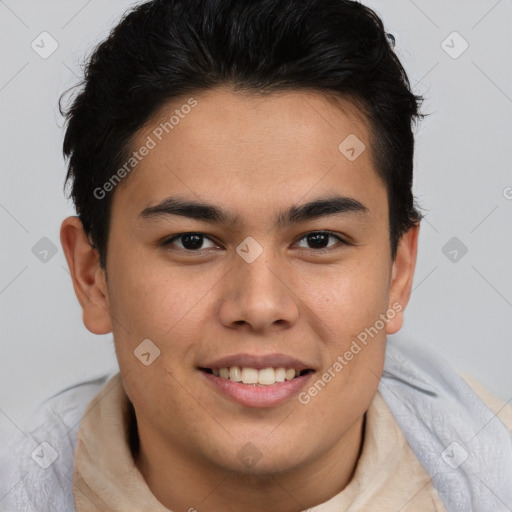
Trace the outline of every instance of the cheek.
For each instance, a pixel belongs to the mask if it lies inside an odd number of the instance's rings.
[[[129,325],[131,333],[144,331],[150,326],[153,333],[160,336],[172,327],[176,322],[190,311],[205,292],[204,289],[208,287],[208,278],[204,275],[198,279],[190,275],[190,271],[178,270],[169,266],[152,263],[149,258],[139,259],[123,258],[116,266],[113,276],[113,285],[111,291],[111,313],[117,316]]]
[[[349,425],[356,421],[368,407],[376,392],[384,363],[386,333],[380,315],[387,312],[388,280],[386,269],[366,266],[366,268],[353,267],[345,272],[338,272],[337,276],[325,281],[323,292],[315,294],[315,313],[329,329],[324,331],[328,335],[325,339],[326,355],[322,372],[317,375],[303,397],[320,422],[330,426],[329,431],[336,435],[340,427],[340,417],[332,410],[343,411],[344,424]]]
[[[322,279],[322,286],[302,291],[305,297],[314,297],[310,306],[328,329],[324,329],[326,350],[325,369],[330,371],[325,377],[327,389],[317,403],[334,404],[342,410],[354,411],[354,419],[369,404],[376,390],[381,373],[385,354],[385,325],[379,316],[386,313],[388,306],[389,282],[389,269],[378,255],[372,257],[369,249],[364,257],[361,250],[361,257],[335,269]]]
[[[389,269],[378,259],[373,259],[366,257],[361,257],[348,263],[332,267],[313,279],[301,278],[302,284],[298,283],[302,288],[301,297],[316,314],[335,332],[330,335],[341,335],[342,339],[346,335],[356,335],[367,327],[374,324],[381,313],[385,313],[388,304],[389,284]]]
[[[134,351],[143,340],[150,339],[161,351],[158,361],[159,366],[170,367],[187,357],[198,336],[204,329],[205,318],[213,313],[208,309],[213,290],[225,272],[206,272],[204,267],[193,265],[179,269],[168,264],[152,261],[148,258],[140,259],[125,257],[117,261],[112,272],[109,294],[110,312],[113,319],[113,328],[116,350],[121,366],[138,369],[139,362],[134,356]],[[172,346],[172,358],[167,357]]]

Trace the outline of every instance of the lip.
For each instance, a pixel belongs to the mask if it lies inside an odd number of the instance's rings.
[[[257,370],[271,367],[276,368],[283,367],[288,369],[292,368],[300,371],[308,369],[313,370],[317,370],[312,365],[293,357],[278,353],[265,355],[254,355],[246,353],[240,353],[227,356],[211,362],[206,363],[200,368],[216,369],[237,366],[241,368],[245,367],[259,369]]]
[[[233,382],[231,380],[222,378],[198,369],[199,372],[216,391],[246,407],[262,408],[269,407],[275,407],[289,399],[300,392],[306,385],[310,379],[316,372],[312,371],[291,380],[271,385],[250,385]]]

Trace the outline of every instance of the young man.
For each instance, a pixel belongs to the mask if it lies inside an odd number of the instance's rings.
[[[412,197],[413,122],[418,116],[419,98],[415,97],[378,17],[366,7],[348,0],[156,0],[140,5],[127,15],[91,57],[83,88],[70,107],[64,145],[77,215],[62,222],[61,239],[86,328],[99,335],[112,332],[121,373],[68,389],[47,403],[47,419],[31,432],[36,444],[17,448],[20,461],[10,478],[20,481],[8,498],[17,510],[228,511],[469,511],[512,510],[512,446],[510,409],[480,390],[485,402],[455,372],[430,355],[385,340],[401,328],[414,274],[420,217]]]

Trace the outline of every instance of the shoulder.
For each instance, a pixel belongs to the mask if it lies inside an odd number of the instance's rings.
[[[462,376],[438,355],[423,347],[396,340],[387,345],[385,366],[379,389],[416,456],[428,472],[446,504],[460,510],[497,510],[500,503],[512,503],[512,455],[511,412],[510,407],[468,376]],[[480,479],[474,479],[475,474],[483,476],[487,482],[492,482],[492,489]]]
[[[505,426],[512,435],[512,401],[506,402],[489,391],[481,382],[471,375],[460,370],[459,373],[462,377],[485,404]]]
[[[115,372],[77,383],[46,399],[24,422],[15,438],[8,439],[0,462],[0,509],[4,512],[23,510],[29,512],[43,509],[58,512],[75,511],[72,490],[73,456],[78,428],[87,405]]]

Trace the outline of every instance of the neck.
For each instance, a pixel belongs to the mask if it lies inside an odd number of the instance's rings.
[[[299,462],[296,466],[277,472],[256,471],[257,463],[250,472],[243,473],[230,470],[208,459],[200,459],[182,446],[170,443],[139,423],[139,449],[134,455],[135,463],[153,494],[163,505],[171,510],[197,511],[210,510],[237,511],[243,503],[244,512],[259,512],[266,509],[275,512],[298,512],[325,502],[341,492],[352,479],[362,448],[364,433],[364,415],[326,452]]]

